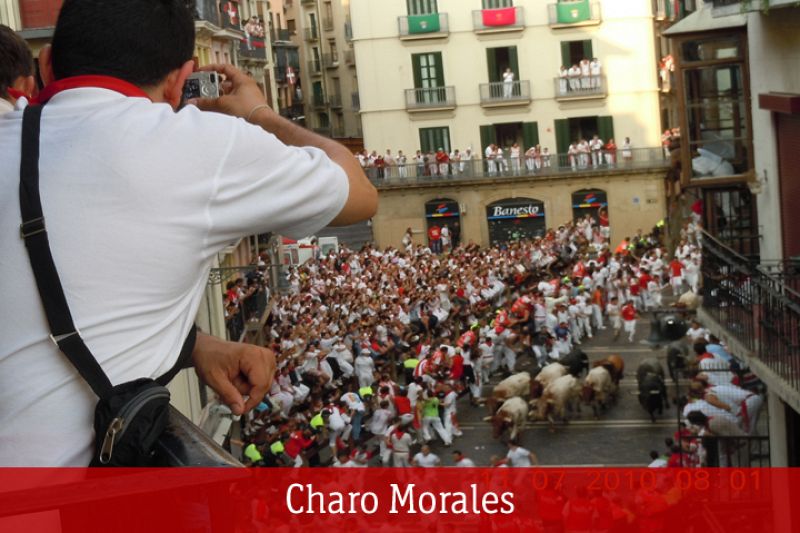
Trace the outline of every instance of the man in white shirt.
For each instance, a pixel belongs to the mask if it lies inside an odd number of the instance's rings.
[[[593,58],[590,63],[589,66],[591,78],[591,85],[590,83],[592,89],[600,89],[602,84],[601,75],[601,62],[597,58]]]
[[[496,157],[496,153],[497,147],[493,144],[491,144],[485,148],[485,156],[487,167],[487,174],[491,176],[495,175],[497,172]]]
[[[453,461],[455,467],[474,467],[476,466],[474,462],[463,454],[461,451],[457,450],[453,452]]]
[[[439,466],[441,465],[441,460],[436,454],[432,453],[430,447],[426,444],[421,447],[421,451],[415,455],[412,461],[412,466],[428,468]]]
[[[508,451],[506,457],[502,462],[512,467],[530,467],[534,465],[539,465],[538,459],[534,453],[526,449],[521,447],[517,441],[511,440],[508,444]]]
[[[62,7],[51,47],[39,51],[40,74],[46,86],[39,99],[46,102],[41,123],[39,171],[50,245],[76,326],[113,384],[162,375],[173,367],[204,295],[209,269],[218,251],[246,235],[274,232],[297,237],[311,234],[330,223],[344,225],[367,219],[375,212],[377,195],[352,154],[342,146],[299,127],[269,109],[256,82],[230,65],[212,67],[227,78],[228,93],[217,99],[202,99],[176,113],[185,80],[194,67],[193,15],[182,1],[115,0],[101,3],[69,2]],[[6,232],[0,239],[4,255],[0,273],[16,282],[6,290],[10,307],[0,328],[0,405],[4,406],[0,428],[0,465],[87,466],[92,456],[92,419],[97,398],[51,340],[23,242],[18,233]],[[238,416],[256,406],[270,388],[276,364],[270,350],[199,335],[192,357],[198,374]],[[11,112],[0,123],[0,196],[14,205],[19,189],[21,112]],[[18,208],[0,209],[0,219],[6,228],[20,225]],[[73,77],[86,71],[117,76],[102,82]],[[129,42],[158,42],[158,47],[129,47]],[[108,32],[91,31],[100,20]],[[102,37],[113,33],[117,38],[107,43]],[[87,257],[95,264],[90,273],[86,267]],[[164,9],[171,15],[164,23]]]
[[[503,97],[506,99],[513,97],[514,79],[515,76],[511,68],[506,68],[503,74]]]
[[[597,136],[599,135],[594,135],[592,139],[589,144],[591,152],[591,156],[592,166],[596,167],[602,163],[602,156],[601,152],[603,148],[604,144],[602,140]]]

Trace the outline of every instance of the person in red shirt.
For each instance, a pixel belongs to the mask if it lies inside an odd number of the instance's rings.
[[[303,457],[302,452],[309,448],[314,444],[314,440],[312,439],[310,429],[307,428],[303,430],[298,430],[291,433],[290,437],[286,442],[284,446],[284,453],[294,460],[294,467],[300,467],[303,463]]]
[[[442,251],[441,233],[441,229],[435,222],[428,230],[429,245],[433,253],[440,254]]]
[[[670,283],[672,290],[674,296],[678,296],[681,294],[683,282],[682,274],[683,268],[683,264],[677,258],[673,258],[669,264],[670,274]]]
[[[450,159],[447,153],[441,148],[439,148],[435,155],[436,162],[438,163],[438,175],[443,176],[447,176],[449,173],[449,163]]]
[[[636,325],[637,312],[632,300],[628,300],[623,306],[621,310],[621,314],[623,321],[623,329],[628,334],[629,342],[633,343],[634,341]]]
[[[459,349],[451,359],[450,366],[450,379],[454,381],[459,391],[463,389],[463,384],[461,381],[463,377],[464,371],[464,359]]]

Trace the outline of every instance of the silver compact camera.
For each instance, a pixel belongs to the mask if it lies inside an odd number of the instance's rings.
[[[195,72],[188,77],[183,87],[183,101],[195,98],[218,98],[220,95],[220,76],[215,72]]]

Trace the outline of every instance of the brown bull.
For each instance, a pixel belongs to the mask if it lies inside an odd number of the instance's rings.
[[[614,384],[618,386],[620,381],[624,376],[624,370],[625,366],[624,361],[620,355],[611,355],[610,356],[592,363],[593,368],[602,366],[608,371]]]

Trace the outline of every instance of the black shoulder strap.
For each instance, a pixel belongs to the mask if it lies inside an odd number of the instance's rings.
[[[82,339],[73,321],[57,271],[53,261],[46,230],[39,192],[39,138],[42,106],[28,106],[23,113],[21,162],[20,171],[20,205],[22,222],[20,232],[28,252],[29,258],[51,333],[50,338],[65,355],[100,398],[106,398],[114,387]]]
[[[39,192],[39,140],[42,106],[29,105],[24,111],[22,129],[22,144],[20,174],[20,205],[22,222],[20,226],[20,233],[25,242],[40,297],[51,332],[50,338],[74,366],[98,397],[107,398],[111,393],[113,385],[83,340],[73,321],[60,279],[51,254]],[[194,349],[196,331],[193,326],[181,350],[178,362],[173,369],[157,380],[165,385],[177,372]]]

